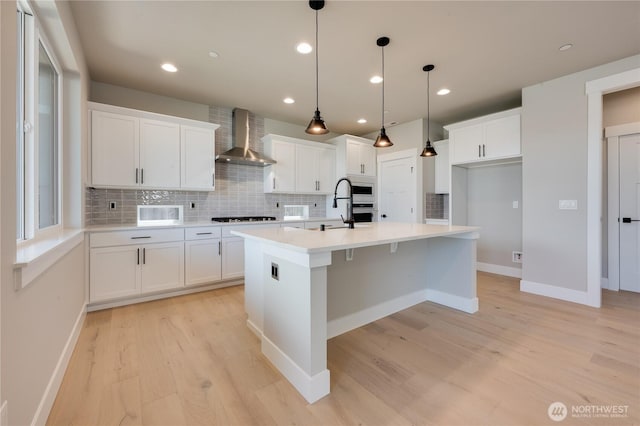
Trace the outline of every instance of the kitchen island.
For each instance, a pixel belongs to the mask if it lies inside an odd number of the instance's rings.
[[[330,393],[330,376],[327,367],[327,339],[331,338],[424,301],[430,301],[469,313],[478,311],[476,292],[476,241],[479,236],[479,228],[473,227],[430,225],[406,223],[358,223],[355,229],[304,230],[286,227],[232,232],[245,239],[245,306],[248,326],[261,340],[262,352],[310,403]]]

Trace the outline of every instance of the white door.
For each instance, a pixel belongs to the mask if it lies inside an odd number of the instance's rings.
[[[163,188],[179,188],[180,184],[180,132],[179,125],[174,123],[142,119],[140,123],[140,181],[142,187]]]
[[[413,155],[413,149],[410,154],[399,156],[395,155],[385,156],[379,156],[379,193],[378,220],[392,222],[416,222],[416,164],[417,154]]]
[[[619,239],[620,243],[620,290],[640,292],[640,134],[620,136],[619,142],[620,180],[620,234]]]
[[[181,126],[181,188],[201,189],[211,192],[214,188],[215,141],[214,130],[188,126]]]

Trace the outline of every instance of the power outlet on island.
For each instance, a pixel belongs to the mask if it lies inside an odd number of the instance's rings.
[[[512,262],[515,263],[522,263],[522,261],[523,253],[518,251],[513,251],[512,254]]]

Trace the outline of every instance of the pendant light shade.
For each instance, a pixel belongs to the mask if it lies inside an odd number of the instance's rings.
[[[319,101],[318,55],[318,11],[324,7],[324,0],[310,0],[309,5],[315,12],[315,53],[316,75],[316,109],[313,117],[306,129],[305,132],[309,134],[320,135],[330,133],[320,114],[318,105]]]
[[[386,130],[384,126],[384,110],[385,112],[384,103],[385,88],[384,65],[384,47],[388,45],[391,40],[387,37],[379,37],[376,42],[377,46],[381,47],[382,69],[382,103],[381,126],[380,133],[377,138],[373,146],[377,148],[381,148],[388,147],[394,145],[386,134]]]
[[[427,139],[425,147],[420,155],[422,157],[430,157],[438,155],[436,151],[432,145],[430,139],[429,130],[430,132],[430,114],[429,97],[430,89],[429,74],[435,67],[434,65],[430,64],[423,67],[423,71],[427,72]]]

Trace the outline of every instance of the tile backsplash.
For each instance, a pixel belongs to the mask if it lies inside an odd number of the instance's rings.
[[[426,193],[425,217],[432,219],[448,219],[449,194]]]
[[[324,217],[326,213],[326,196],[322,195],[263,194],[263,167],[216,163],[216,188],[214,192],[153,190],[109,189],[86,188],[85,192],[86,200],[85,225],[136,224],[137,204],[154,204],[183,205],[185,222],[208,221],[214,216],[232,216],[261,215],[274,216],[282,220],[285,204],[308,205],[310,217]],[[209,106],[209,120],[222,126],[216,131],[216,153],[220,153],[232,148],[232,108]],[[261,138],[264,134],[264,118],[250,114],[250,147],[261,152],[263,148]],[[112,202],[116,203],[116,209],[109,209]],[[191,208],[191,203],[195,203],[195,208]]]

